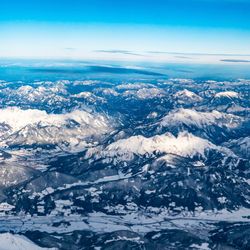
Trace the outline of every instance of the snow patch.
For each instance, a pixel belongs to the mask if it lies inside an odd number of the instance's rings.
[[[51,249],[55,250],[55,248],[42,248],[36,245],[31,241],[25,237],[20,235],[15,235],[8,233],[2,233],[4,234],[0,234],[0,242],[1,242],[0,246],[0,250],[42,250]]]
[[[216,94],[215,93],[215,98],[227,97],[228,98],[239,98],[239,94],[237,92],[233,91],[223,91],[225,92],[220,92]]]

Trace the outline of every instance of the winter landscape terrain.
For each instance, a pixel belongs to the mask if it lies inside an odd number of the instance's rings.
[[[226,78],[210,71],[206,77],[196,77],[188,71],[176,71],[176,68],[166,71],[162,68],[106,65],[81,65],[81,68],[58,66],[22,66],[3,62],[0,71],[0,249],[28,250],[37,249],[195,249],[250,249],[250,101],[249,80],[232,77]]]

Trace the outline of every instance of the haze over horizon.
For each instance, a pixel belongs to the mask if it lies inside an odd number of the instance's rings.
[[[34,1],[28,0],[19,1],[15,0],[2,0],[0,6],[0,32],[1,36],[0,47],[0,58],[29,58],[76,59],[115,60],[148,61],[189,62],[230,63],[238,63],[245,64],[250,62],[250,50],[249,46],[250,36],[250,21],[248,16],[250,9],[250,0],[225,0],[221,1],[209,0],[192,0],[188,1],[180,0],[160,0],[156,2],[151,0],[137,1],[128,0],[124,1],[99,0],[74,1],[64,0],[60,1],[38,0]]]

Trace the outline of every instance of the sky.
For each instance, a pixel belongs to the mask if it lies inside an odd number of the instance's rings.
[[[138,60],[199,61],[215,61],[223,63],[250,63],[250,0],[0,0],[0,58],[52,58],[71,59],[105,59]]]

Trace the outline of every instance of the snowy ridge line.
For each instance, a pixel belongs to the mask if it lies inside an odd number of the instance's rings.
[[[163,117],[159,123],[159,125],[164,127],[166,126],[180,124],[194,125],[198,127],[199,128],[206,128],[206,126],[212,125],[232,127],[236,127],[242,122],[242,118],[238,116],[230,114],[220,112],[215,110],[211,112],[205,112],[197,111],[194,109],[190,109],[178,108],[180,109],[173,110],[168,114],[164,117]]]
[[[177,137],[169,133],[161,135],[157,135],[152,137],[145,137],[140,135],[136,136],[132,136],[126,139],[121,139],[109,145],[103,150],[101,152],[96,152],[94,149],[94,152],[89,151],[89,156],[87,153],[87,157],[91,157],[93,153],[97,154],[98,153],[98,157],[102,158],[103,157],[117,157],[121,160],[128,161],[133,160],[134,155],[143,155],[148,154],[150,155],[156,152],[168,154],[168,153],[185,157],[192,157],[197,154],[204,157],[206,150],[211,149],[219,151],[225,154],[229,154],[233,155],[231,150],[215,145],[209,141],[193,135],[193,134],[186,132],[180,132]]]
[[[234,91],[223,91],[225,92],[220,92],[216,93],[214,97],[217,98],[223,97],[234,98],[240,98],[239,93],[238,93]]]
[[[115,125],[115,121],[104,114],[96,113],[92,114],[83,110],[75,110],[68,113],[58,114],[48,114],[46,111],[34,109],[23,110],[14,106],[13,108],[0,109],[0,125],[3,124],[9,126],[7,131],[0,131],[0,140],[2,148],[6,148],[9,146],[16,146],[49,145],[53,145],[65,152],[76,152],[81,151],[90,145],[92,145],[91,140],[92,136],[95,143],[108,132],[112,131],[113,126]]]
[[[28,109],[24,110],[17,107],[8,107],[10,108],[0,109],[0,123],[9,124],[13,130],[13,131],[17,131],[21,129],[30,124],[37,124],[42,123],[40,124],[48,125],[52,124],[55,126],[59,126],[66,125],[68,120],[74,120],[80,124],[86,124],[98,127],[105,126],[106,119],[102,116],[98,114],[95,116],[83,110],[75,110],[69,113],[61,114],[48,114],[45,110],[32,109]],[[22,119],[19,118],[22,117]]]

